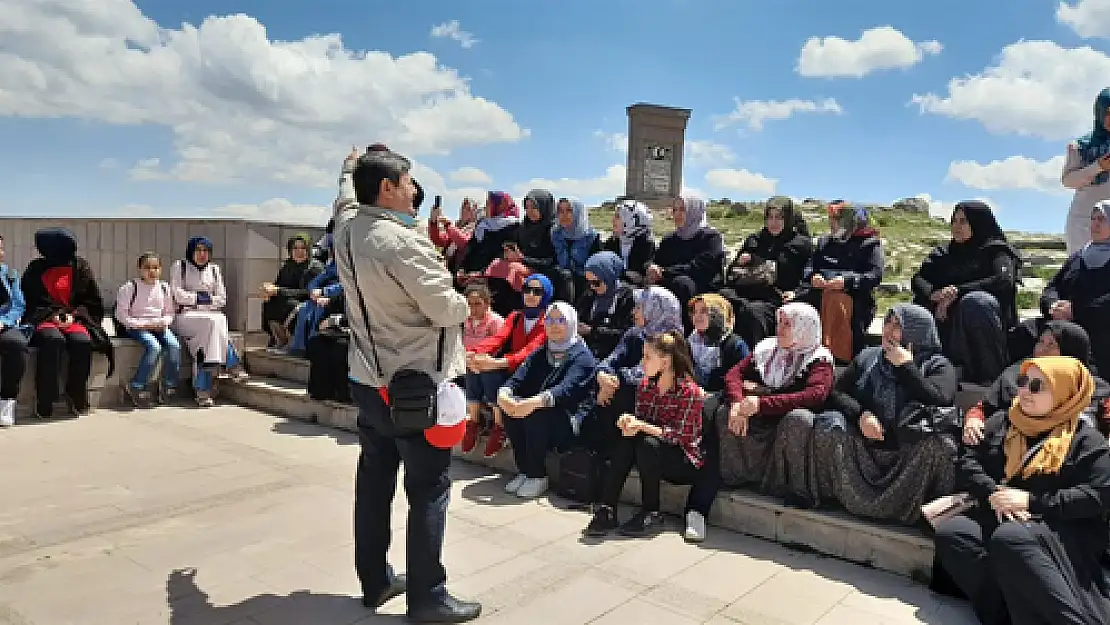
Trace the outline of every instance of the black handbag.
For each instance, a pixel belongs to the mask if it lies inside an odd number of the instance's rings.
[[[947,407],[925,406],[917,403],[913,403],[905,408],[900,417],[896,435],[899,442],[914,443],[930,436],[943,435],[959,436],[962,429],[962,420],[957,407]]]
[[[437,423],[438,385],[429,373],[413,369],[400,369],[393,374],[387,386],[389,401],[390,417],[396,437],[418,436]],[[350,229],[348,228],[346,248],[353,284],[362,317],[370,344],[375,365],[379,378],[384,378],[384,372],[381,367],[377,352],[367,308],[361,290],[358,285],[352,251]],[[442,372],[446,329],[441,327],[437,349],[436,372]]]
[[[761,286],[774,286],[777,278],[777,265],[775,261],[769,260],[759,263],[749,264],[732,268],[727,279],[730,286],[738,287]]]
[[[604,460],[594,451],[581,447],[577,447],[560,454],[558,461],[558,476],[554,484],[556,493],[570,500],[584,504],[589,504],[600,500]]]

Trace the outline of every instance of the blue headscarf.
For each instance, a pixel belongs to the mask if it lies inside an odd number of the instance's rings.
[[[539,305],[535,307],[524,307],[524,313],[526,319],[536,319],[545,313],[553,298],[553,286],[549,279],[545,276],[537,273],[527,277],[524,282],[525,288],[533,281],[540,282],[544,290],[544,294]]]
[[[71,264],[76,260],[77,244],[75,235],[66,228],[45,228],[36,232],[34,236],[35,247],[42,256],[48,268]]]
[[[597,238],[597,233],[589,223],[588,213],[583,203],[578,200],[563,198],[559,202],[568,202],[571,207],[574,219],[572,225],[568,228],[558,224],[552,231],[551,237],[556,256],[556,260],[559,266],[570,271],[576,276],[583,276],[585,269],[585,264],[589,257],[591,249]]]
[[[675,330],[683,331],[682,308],[678,299],[666,288],[659,286],[650,286],[646,288],[637,290],[635,294],[635,302],[640,309],[645,321],[643,330],[646,335],[651,335]]]
[[[1102,90],[1096,98],[1094,105],[1094,123],[1092,132],[1082,137],[1077,140],[1078,149],[1085,165],[1090,165],[1110,152],[1110,132],[1105,127],[1104,122],[1107,112],[1110,108],[1110,87]],[[1102,184],[1107,182],[1110,177],[1110,172],[1102,172],[1097,175],[1093,184]]]
[[[609,251],[603,251],[590,256],[585,265],[585,271],[594,274],[606,287],[605,293],[600,295],[595,294],[595,298],[591,311],[591,315],[595,315],[600,311],[605,311],[609,309],[616,297],[619,280],[625,269],[624,260],[618,255]]]
[[[211,259],[211,252],[214,250],[212,242],[207,237],[201,236],[196,236],[189,239],[186,250],[186,260],[199,270],[204,270],[208,263],[202,266],[195,263],[194,258],[194,253],[199,246],[205,246],[209,251],[209,263]]]

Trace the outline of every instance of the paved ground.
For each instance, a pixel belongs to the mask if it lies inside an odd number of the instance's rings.
[[[352,478],[357,451],[352,435],[235,408],[211,410],[165,409],[139,414],[102,411],[86,419],[28,423],[0,433],[0,623],[24,625],[222,625],[338,625],[400,622],[405,607],[398,599],[375,617],[357,604],[350,531]],[[485,602],[485,623],[593,624],[911,624],[960,625],[973,622],[963,604],[942,600],[906,580],[833,560],[792,552],[766,542],[715,529],[703,547],[686,546],[673,532],[648,541],[612,540],[597,544],[583,544],[578,533],[587,520],[582,513],[561,509],[558,502],[520,502],[500,493],[504,479],[479,467],[459,463],[453,470],[456,480],[445,552],[453,592]],[[397,527],[394,562],[404,565],[403,528]]]

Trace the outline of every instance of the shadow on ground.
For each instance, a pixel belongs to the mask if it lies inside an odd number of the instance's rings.
[[[358,435],[352,432],[291,419],[276,421],[270,430],[275,433],[308,437],[329,437],[335,440],[338,445],[358,445]]]
[[[169,625],[225,625],[252,617],[254,622],[268,623],[273,622],[310,625],[367,625],[405,622],[402,615],[376,615],[351,596],[314,593],[310,591],[296,591],[288,595],[267,594],[254,596],[234,604],[223,606],[215,606],[207,593],[195,584],[196,569],[179,569],[170,573],[166,581],[167,601],[170,613]]]

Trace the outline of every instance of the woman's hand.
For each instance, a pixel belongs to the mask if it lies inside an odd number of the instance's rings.
[[[745,437],[748,430],[749,417],[742,414],[739,402],[731,406],[729,415],[728,428],[731,433],[739,437]]]
[[[865,412],[860,416],[859,426],[861,431],[865,438],[876,441],[883,441],[885,437],[884,429],[878,418],[870,412]]]
[[[988,502],[995,511],[1004,515],[1008,514],[1013,515],[1020,513],[1028,514],[1030,495],[1028,492],[1018,489],[1004,486],[998,489],[988,498]]]
[[[584,323],[578,323],[578,334],[582,336],[586,336],[591,332],[592,328],[588,325]]]
[[[746,418],[753,416],[759,411],[759,396],[749,395],[743,398],[739,401],[733,404],[732,408],[738,411],[740,415]]]
[[[542,407],[542,400],[537,396],[531,398],[515,401],[511,411],[507,410],[507,414],[514,418],[525,418],[529,416],[537,410]]]
[[[984,437],[985,423],[983,419],[973,418],[966,418],[962,434],[962,440],[965,445],[974,446],[980,444]]]
[[[882,345],[885,357],[893,366],[898,367],[902,366],[913,361],[912,344],[904,347],[892,341],[888,341],[884,339]]]
[[[617,418],[617,425],[624,437],[632,437],[639,433],[639,428],[642,422],[633,415],[626,413]]]
[[[318,288],[310,291],[309,295],[311,300],[315,301],[319,299],[323,296],[323,290]]]
[[[811,278],[811,285],[815,288],[822,289],[826,288],[827,282],[823,276],[815,272]]]
[[[795,297],[794,291],[786,291],[781,294],[782,301],[784,305],[793,301]]]
[[[842,276],[838,276],[830,280],[825,283],[825,288],[829,290],[840,291],[845,290],[846,286],[845,280]]]

